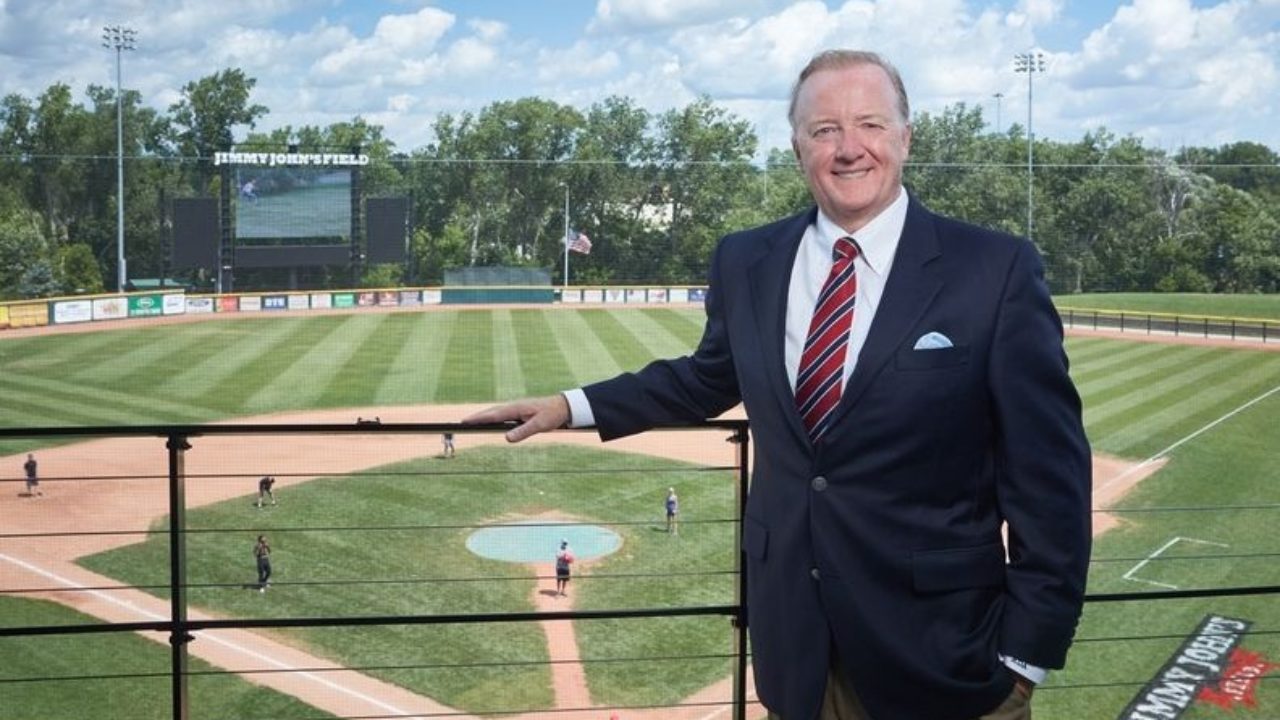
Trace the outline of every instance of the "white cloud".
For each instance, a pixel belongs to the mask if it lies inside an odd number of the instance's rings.
[[[538,82],[562,85],[573,82],[590,81],[606,77],[619,69],[621,63],[618,53],[612,49],[602,51],[592,44],[580,41],[567,48],[554,47],[539,50],[537,54],[536,75]]]
[[[1274,124],[1275,99],[1280,93],[1280,64],[1275,27],[1280,3],[1231,0],[1206,8],[1193,7],[1187,0],[1136,0],[1133,4],[1120,7],[1107,23],[1090,34],[1063,68],[1066,88],[1088,91],[1089,107],[1076,103],[1072,111],[1133,132],[1140,132],[1157,143],[1163,140],[1198,144],[1209,142],[1223,130],[1226,117],[1235,122]],[[1270,13],[1270,22],[1259,22],[1260,16]]]
[[[757,14],[770,3],[763,0],[599,0],[595,15],[588,27],[590,31],[623,33],[642,32],[673,28],[733,17],[747,17]]]
[[[507,24],[502,22],[490,20],[478,19],[473,19],[468,22],[468,26],[472,29],[477,37],[487,42],[493,43],[501,41],[507,36],[509,28]]]
[[[523,5],[485,4],[487,15],[475,15],[467,2],[451,3],[452,13],[427,0],[369,2],[289,0],[148,0],[0,0],[0,95],[17,92],[33,99],[55,82],[66,82],[78,94],[90,83],[110,87],[114,82],[113,54],[101,47],[101,26],[124,22],[139,30],[138,51],[124,55],[124,85],[140,91],[148,105],[164,111],[185,83],[233,66],[259,80],[251,99],[272,109],[260,128],[337,122],[358,115],[385,125],[386,135],[408,150],[429,141],[430,126],[438,112],[477,111],[496,101],[535,95],[581,109],[610,95],[623,95],[655,113],[683,106],[702,93],[756,125],[763,150],[786,145],[785,106],[794,75],[814,52],[834,45],[880,51],[901,68],[916,112],[936,112],[959,101],[979,106],[994,121],[994,93],[1002,93],[1002,126],[1025,122],[1027,76],[1013,72],[1012,55],[1038,46],[1049,58],[1048,72],[1034,76],[1036,134],[1069,140],[1103,124],[1118,134],[1142,133],[1152,142],[1207,143],[1251,138],[1280,148],[1280,124],[1275,123],[1280,87],[1280,0],[1125,0],[1101,23],[1064,0],[598,0],[582,9],[575,22],[528,23]],[[571,15],[562,0],[532,0],[539,13]]]

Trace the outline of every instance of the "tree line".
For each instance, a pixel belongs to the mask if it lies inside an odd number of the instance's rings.
[[[130,278],[176,276],[204,288],[210,279],[167,267],[172,234],[168,206],[174,198],[218,195],[220,176],[212,164],[213,153],[241,146],[319,152],[357,148],[372,159],[361,171],[365,196],[408,196],[413,214],[408,262],[362,268],[361,285],[438,284],[450,268],[490,265],[535,266],[562,272],[564,225],[591,235],[593,251],[569,262],[573,283],[702,283],[713,244],[724,234],[796,212],[812,204],[789,148],[771,148],[760,163],[759,141],[750,124],[703,96],[681,108],[655,113],[615,95],[583,109],[535,97],[493,103],[476,112],[442,113],[432,120],[433,142],[421,148],[401,151],[379,126],[358,118],[330,125],[254,131],[270,110],[251,101],[255,80],[234,67],[188,83],[165,113],[144,106],[136,90],[121,94],[124,146],[126,255]],[[1028,172],[1026,131],[1018,124],[993,132],[979,106],[958,104],[913,118],[913,149],[903,182],[928,207],[980,224],[1030,236],[1045,256],[1048,279],[1057,293],[1115,291],[1280,292],[1280,157],[1266,145],[1250,142],[1167,151],[1098,129],[1073,142],[1035,139],[1033,170]],[[114,89],[91,85],[78,103],[68,85],[57,82],[35,98],[14,93],[0,100],[0,300],[113,290],[116,273],[116,100]],[[237,272],[239,289],[350,286],[346,267]]]

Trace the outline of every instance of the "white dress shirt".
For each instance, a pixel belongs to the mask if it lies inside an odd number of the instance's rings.
[[[852,236],[860,250],[854,262],[857,284],[852,327],[846,352],[842,386],[849,380],[865,341],[885,288],[905,222],[908,199],[907,193],[900,188],[898,196],[889,206],[855,233],[849,234],[819,210],[816,221],[808,227],[801,241],[792,269],[787,301],[784,358],[789,381],[793,390],[801,357],[818,296],[834,263],[833,250],[836,239]]]

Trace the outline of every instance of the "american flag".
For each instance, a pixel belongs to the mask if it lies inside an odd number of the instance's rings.
[[[575,230],[570,230],[565,240],[569,250],[584,254],[589,254],[591,250],[592,246],[590,239],[586,234]]]

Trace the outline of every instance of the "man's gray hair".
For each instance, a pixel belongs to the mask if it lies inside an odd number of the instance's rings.
[[[819,71],[843,69],[866,65],[873,65],[881,68],[889,78],[897,95],[899,113],[904,124],[910,124],[909,102],[904,84],[898,71],[891,63],[875,52],[841,49],[825,50],[814,56],[801,71],[791,90],[788,119],[794,131],[796,124],[795,114],[798,94],[802,85],[810,76]]]

